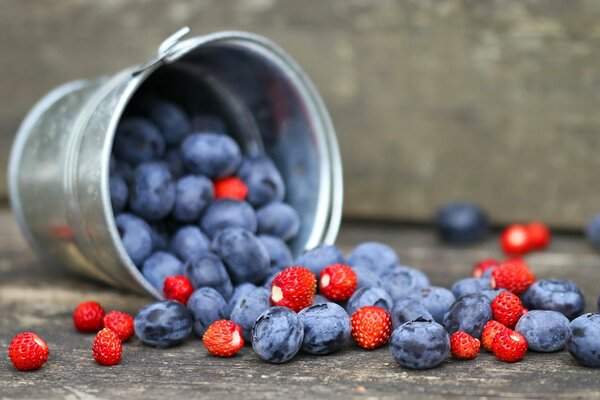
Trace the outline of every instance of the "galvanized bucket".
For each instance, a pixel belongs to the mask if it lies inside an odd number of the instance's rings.
[[[116,127],[129,102],[148,91],[159,92],[192,109],[210,104],[225,117],[228,129],[248,154],[267,152],[275,161],[287,184],[287,200],[301,216],[301,232],[291,245],[294,256],[323,242],[331,243],[335,240],[340,224],[343,192],[341,160],[333,126],[323,102],[307,76],[289,56],[267,39],[253,34],[240,32],[223,32],[181,40],[190,30],[184,28],[162,43],[156,56],[148,62],[99,79],[69,82],[53,90],[38,102],[25,118],[17,134],[11,153],[8,175],[11,204],[22,230],[44,263],[61,266],[118,287],[147,292],[158,298],[163,296],[149,284],[125,252],[113,217],[109,189],[109,172],[110,156]]]

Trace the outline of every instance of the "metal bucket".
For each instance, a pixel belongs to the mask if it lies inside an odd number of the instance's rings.
[[[341,215],[343,189],[341,161],[334,130],[326,108],[307,76],[289,56],[267,39],[253,34],[240,32],[223,32],[181,40],[190,29],[184,28],[162,43],[156,56],[148,62],[99,79],[74,81],[56,88],[37,103],[23,121],[12,148],[8,176],[12,208],[24,233],[44,262],[62,266],[117,287],[147,292],[160,299],[163,295],[152,287],[129,258],[123,246],[114,220],[109,191],[109,163],[116,127],[129,102],[149,91],[157,92],[192,111],[208,105],[224,116],[228,129],[247,155],[266,152],[274,159],[287,185],[286,201],[298,211],[301,219],[301,231],[291,246],[294,256],[323,242],[332,244],[338,232]]]

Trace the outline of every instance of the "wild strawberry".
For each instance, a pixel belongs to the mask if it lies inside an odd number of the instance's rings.
[[[248,193],[248,189],[244,181],[236,177],[228,177],[226,178],[220,179],[213,182],[215,191],[215,199],[219,199],[228,198],[243,201],[246,197]]]
[[[73,312],[73,321],[76,329],[81,332],[96,332],[103,328],[103,319],[105,312],[99,303],[92,301],[87,301],[79,304]]]
[[[112,311],[104,316],[104,327],[110,329],[116,333],[123,342],[127,341],[133,336],[134,332],[134,321],[133,317],[128,314],[122,312],[116,311]]]
[[[491,269],[495,269],[499,264],[500,263],[496,260],[492,259],[484,259],[475,264],[474,269],[473,267],[472,277],[477,279],[482,277],[487,270]]]
[[[551,236],[550,231],[546,225],[540,222],[532,222],[526,226],[528,235],[533,249],[540,250],[546,248],[551,240]]]
[[[482,334],[481,339],[481,343],[484,348],[489,351],[492,351],[492,345],[494,337],[499,333],[507,329],[504,325],[499,322],[494,320],[489,320],[485,325]]]
[[[204,334],[202,340],[204,345],[211,355],[222,357],[230,357],[236,354],[244,345],[244,340],[242,337],[242,328],[234,322],[227,320],[218,320],[210,325]]]
[[[522,259],[513,259],[502,262],[499,267],[493,270],[490,282],[492,288],[503,288],[518,295],[522,293],[530,287],[534,283],[536,279],[529,267]]]
[[[513,256],[521,256],[531,251],[532,245],[528,231],[524,225],[514,224],[506,228],[502,233],[500,238],[502,250],[507,254]]]
[[[351,297],[357,287],[357,275],[350,267],[344,264],[335,264],[329,266],[322,270],[319,279],[319,291],[328,299],[337,302],[345,301]]]
[[[309,269],[298,266],[294,266],[286,269],[276,275],[271,284],[271,294],[270,299],[273,306],[282,306],[287,307],[297,312],[311,305],[316,291],[316,277]]]
[[[478,354],[480,350],[481,344],[479,339],[473,337],[465,332],[461,331],[457,331],[450,336],[450,351],[452,356],[458,359],[466,360],[470,360],[475,358]]]
[[[94,340],[92,349],[93,351],[93,356],[96,362],[101,365],[110,366],[119,364],[122,356],[122,343],[118,334],[107,328],[105,328],[98,332]]]
[[[516,325],[522,314],[523,310],[523,306],[521,301],[518,296],[510,292],[502,292],[495,297],[491,304],[494,319],[511,329]]]
[[[500,332],[494,337],[492,344],[492,352],[501,360],[505,362],[515,362],[521,360],[524,356],[526,354],[528,345],[526,338],[521,334],[508,328]]]
[[[11,360],[15,368],[22,371],[26,371],[38,369],[47,361],[49,353],[48,345],[36,334],[32,332],[24,332],[15,336],[10,343],[8,350],[9,357]]]
[[[163,289],[166,298],[170,300],[174,300],[179,302],[183,304],[187,304],[189,298],[194,291],[194,287],[190,281],[186,276],[170,276],[165,279]]]
[[[383,345],[388,341],[391,334],[391,320],[389,314],[382,308],[374,306],[366,306],[355,311],[351,318],[352,335],[360,347],[367,349],[374,349]]]

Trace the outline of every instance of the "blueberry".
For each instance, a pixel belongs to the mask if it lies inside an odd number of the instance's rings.
[[[159,251],[151,255],[143,264],[142,273],[152,286],[162,293],[165,279],[170,276],[179,276],[184,274],[184,266],[179,259],[172,254],[167,252]]]
[[[306,353],[320,355],[328,354],[337,351],[349,341],[351,330],[350,318],[344,309],[340,306],[334,303],[327,302],[327,303],[316,304],[302,310],[298,316],[304,328],[304,335],[301,349]]]
[[[134,165],[158,159],[165,153],[165,145],[164,140],[156,126],[146,119],[137,117],[133,117],[122,120],[119,124],[114,139],[113,151],[118,158]]]
[[[247,293],[252,290],[257,288],[256,286],[250,283],[242,283],[234,287],[232,294],[228,302],[228,314],[231,315],[231,312],[236,303],[239,298]]]
[[[348,314],[352,316],[356,310],[365,306],[377,306],[382,308],[388,312],[393,308],[393,301],[386,291],[381,288],[372,287],[370,288],[365,288],[357,289],[348,301],[346,309]]]
[[[433,317],[424,305],[419,300],[412,298],[404,298],[395,302],[395,303],[390,313],[392,322],[393,329],[397,328],[404,323],[415,320],[420,318],[426,320],[433,320]]]
[[[376,274],[373,270],[362,267],[352,267],[353,271],[356,273],[357,279],[357,288],[370,287],[382,287],[383,284],[378,274]]]
[[[168,250],[169,244],[169,237],[168,232],[165,225],[160,223],[155,223],[150,225],[151,230],[152,244],[154,251],[161,250]]]
[[[265,289],[271,290],[271,285],[274,279],[281,271],[274,271],[265,279],[262,285],[262,287],[267,288]]]
[[[458,246],[475,244],[485,239],[489,232],[488,219],[484,211],[476,205],[466,202],[454,202],[446,205],[440,208],[436,217],[436,227],[441,240],[447,243]]]
[[[233,291],[233,287],[227,271],[220,258],[213,253],[207,251],[192,261],[185,264],[185,274],[191,281],[195,288],[206,287],[211,287],[218,291],[225,299],[229,299]]]
[[[178,257],[185,262],[192,262],[203,254],[209,250],[210,243],[206,237],[198,227],[194,226],[184,226],[176,231],[171,239],[170,246],[171,251]]]
[[[270,299],[270,291],[262,287],[260,288],[248,289],[237,299],[231,311],[230,319],[241,327],[243,339],[250,342],[252,335],[251,331],[255,322],[260,315],[271,306]]]
[[[527,340],[529,349],[541,352],[554,352],[563,349],[565,346],[566,336],[569,331],[569,320],[561,313],[554,311],[532,310],[521,317],[516,325],[515,330],[523,335]]]
[[[277,237],[266,235],[259,235],[258,237],[265,247],[269,255],[271,268],[272,271],[280,271],[293,265],[293,257],[287,245],[283,240]]]
[[[451,334],[459,330],[463,331],[476,338],[480,338],[485,324],[492,318],[491,301],[488,297],[480,293],[474,293],[465,295],[454,302],[450,309],[444,318],[444,325],[447,331]]]
[[[139,267],[149,257],[153,250],[151,228],[145,221],[131,214],[125,213],[121,213],[115,219],[116,225],[120,235],[123,246],[134,264]]]
[[[352,267],[361,267],[372,270],[381,275],[382,275],[390,271],[397,265],[399,265],[399,260],[394,249],[387,245],[377,242],[366,242],[359,245],[352,251],[348,257],[348,264]]]
[[[393,331],[390,341],[390,352],[392,356],[398,364],[405,368],[414,369],[427,369],[435,367],[442,363],[449,356],[450,343],[448,334],[441,325],[431,320],[422,319],[418,319],[403,324]]]
[[[346,262],[340,249],[333,245],[321,244],[316,247],[307,251],[298,258],[295,262],[295,264],[310,269],[317,277],[323,269],[332,264],[345,264]]]
[[[137,214],[147,220],[152,221],[160,220],[170,213],[175,203],[176,191],[175,184],[172,176],[165,164],[156,162],[140,164],[136,169],[134,180],[130,192],[130,208]]]
[[[116,171],[113,175],[120,175],[124,179],[128,186],[132,184],[134,180],[135,172],[135,168],[130,163],[123,161],[117,161]]]
[[[589,242],[598,250],[600,250],[600,213],[593,216],[589,221],[586,227],[586,236]]]
[[[480,291],[479,293],[487,297],[490,301],[490,302],[494,300],[495,297],[499,294],[503,292],[507,292],[507,290],[505,289],[502,288],[498,289],[485,289]]]
[[[214,249],[224,262],[226,267],[233,282],[238,283],[244,282],[261,283],[269,275],[270,269],[270,262],[268,253],[265,247],[259,239],[250,232],[244,229],[238,228],[228,228],[219,233],[213,242]]]
[[[283,363],[292,359],[298,352],[303,342],[304,329],[297,314],[288,308],[284,307],[273,307],[263,312],[256,321],[252,330],[252,346],[258,357],[265,361],[273,363]]]
[[[205,210],[214,199],[214,189],[212,181],[203,176],[195,175],[187,175],[176,181],[176,190],[175,203],[172,212],[173,217],[177,220],[183,222],[188,222],[197,221]]]
[[[119,175],[112,175],[109,180],[109,186],[111,201],[113,212],[115,214],[121,213],[124,209],[127,203],[128,199],[128,188],[126,183],[124,179]]]
[[[542,279],[534,283],[523,295],[523,300],[526,306],[531,309],[548,310],[558,311],[564,314],[567,318],[572,319],[582,314],[585,306],[585,299],[579,287],[573,281],[554,279]]]
[[[222,199],[214,202],[210,205],[204,214],[201,221],[201,226],[203,230],[208,236],[212,238],[216,237],[219,232],[225,229],[234,227],[243,228],[251,232],[256,232],[257,226],[257,220],[255,211],[248,203],[241,201],[230,199]]]
[[[147,116],[159,129],[167,145],[175,145],[180,143],[183,139],[191,131],[190,122],[185,112],[177,105],[169,101],[161,100],[157,100],[148,103],[146,111]]]
[[[256,214],[258,224],[257,231],[260,234],[265,234],[278,237],[286,241],[293,239],[298,233],[300,226],[300,219],[296,210],[287,204],[279,202],[273,202],[259,209]]]
[[[409,296],[421,302],[433,317],[436,322],[443,323],[444,317],[456,299],[455,298],[451,291],[442,287],[433,286],[421,289]]]
[[[192,315],[184,305],[178,302],[172,301],[164,301],[147,305],[140,309],[134,321],[134,325],[135,333],[142,342],[148,345],[163,348],[171,347],[182,342],[188,337],[192,330]]]
[[[242,163],[238,172],[238,176],[244,181],[248,188],[248,192],[247,201],[256,207],[260,207],[274,201],[283,201],[285,194],[285,187],[284,182],[280,174],[275,165],[269,157],[263,155],[251,158],[245,158]]]
[[[219,320],[226,319],[228,318],[228,307],[227,303],[220,293],[211,287],[204,287],[196,290],[194,292],[189,299],[187,305],[193,316],[194,320],[194,330],[198,335],[202,336],[211,324]]]
[[[451,289],[452,292],[457,299],[467,294],[480,292],[485,289],[490,289],[489,280],[485,280],[472,278],[466,278],[458,281],[454,283]]]
[[[323,296],[319,294],[315,294],[314,298],[313,299],[312,305],[316,305],[317,304],[331,302]]]
[[[233,175],[237,171],[242,159],[240,149],[236,142],[228,136],[214,133],[195,133],[186,137],[181,146],[181,152],[184,163],[188,170],[195,174],[205,175],[213,179],[218,179]]]
[[[194,132],[205,132],[226,133],[227,131],[225,121],[221,117],[214,115],[203,114],[199,114],[192,117],[191,122],[191,130]]]
[[[580,363],[585,366],[597,368],[600,367],[600,340],[597,339],[600,337],[600,314],[592,313],[586,313],[571,321],[570,325],[569,334],[567,335],[566,346],[570,354]]]
[[[395,300],[406,297],[422,289],[430,286],[429,280],[423,272],[413,268],[396,266],[392,270],[390,273],[382,276],[384,287],[391,297],[391,298]]]

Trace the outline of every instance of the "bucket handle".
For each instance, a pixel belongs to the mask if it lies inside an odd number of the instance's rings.
[[[168,37],[162,42],[158,48],[157,54],[148,61],[142,64],[132,72],[132,76],[138,75],[148,69],[153,68],[159,64],[164,62],[165,58],[172,54],[182,38],[186,36],[190,31],[190,27],[184,26],[176,32]]]

